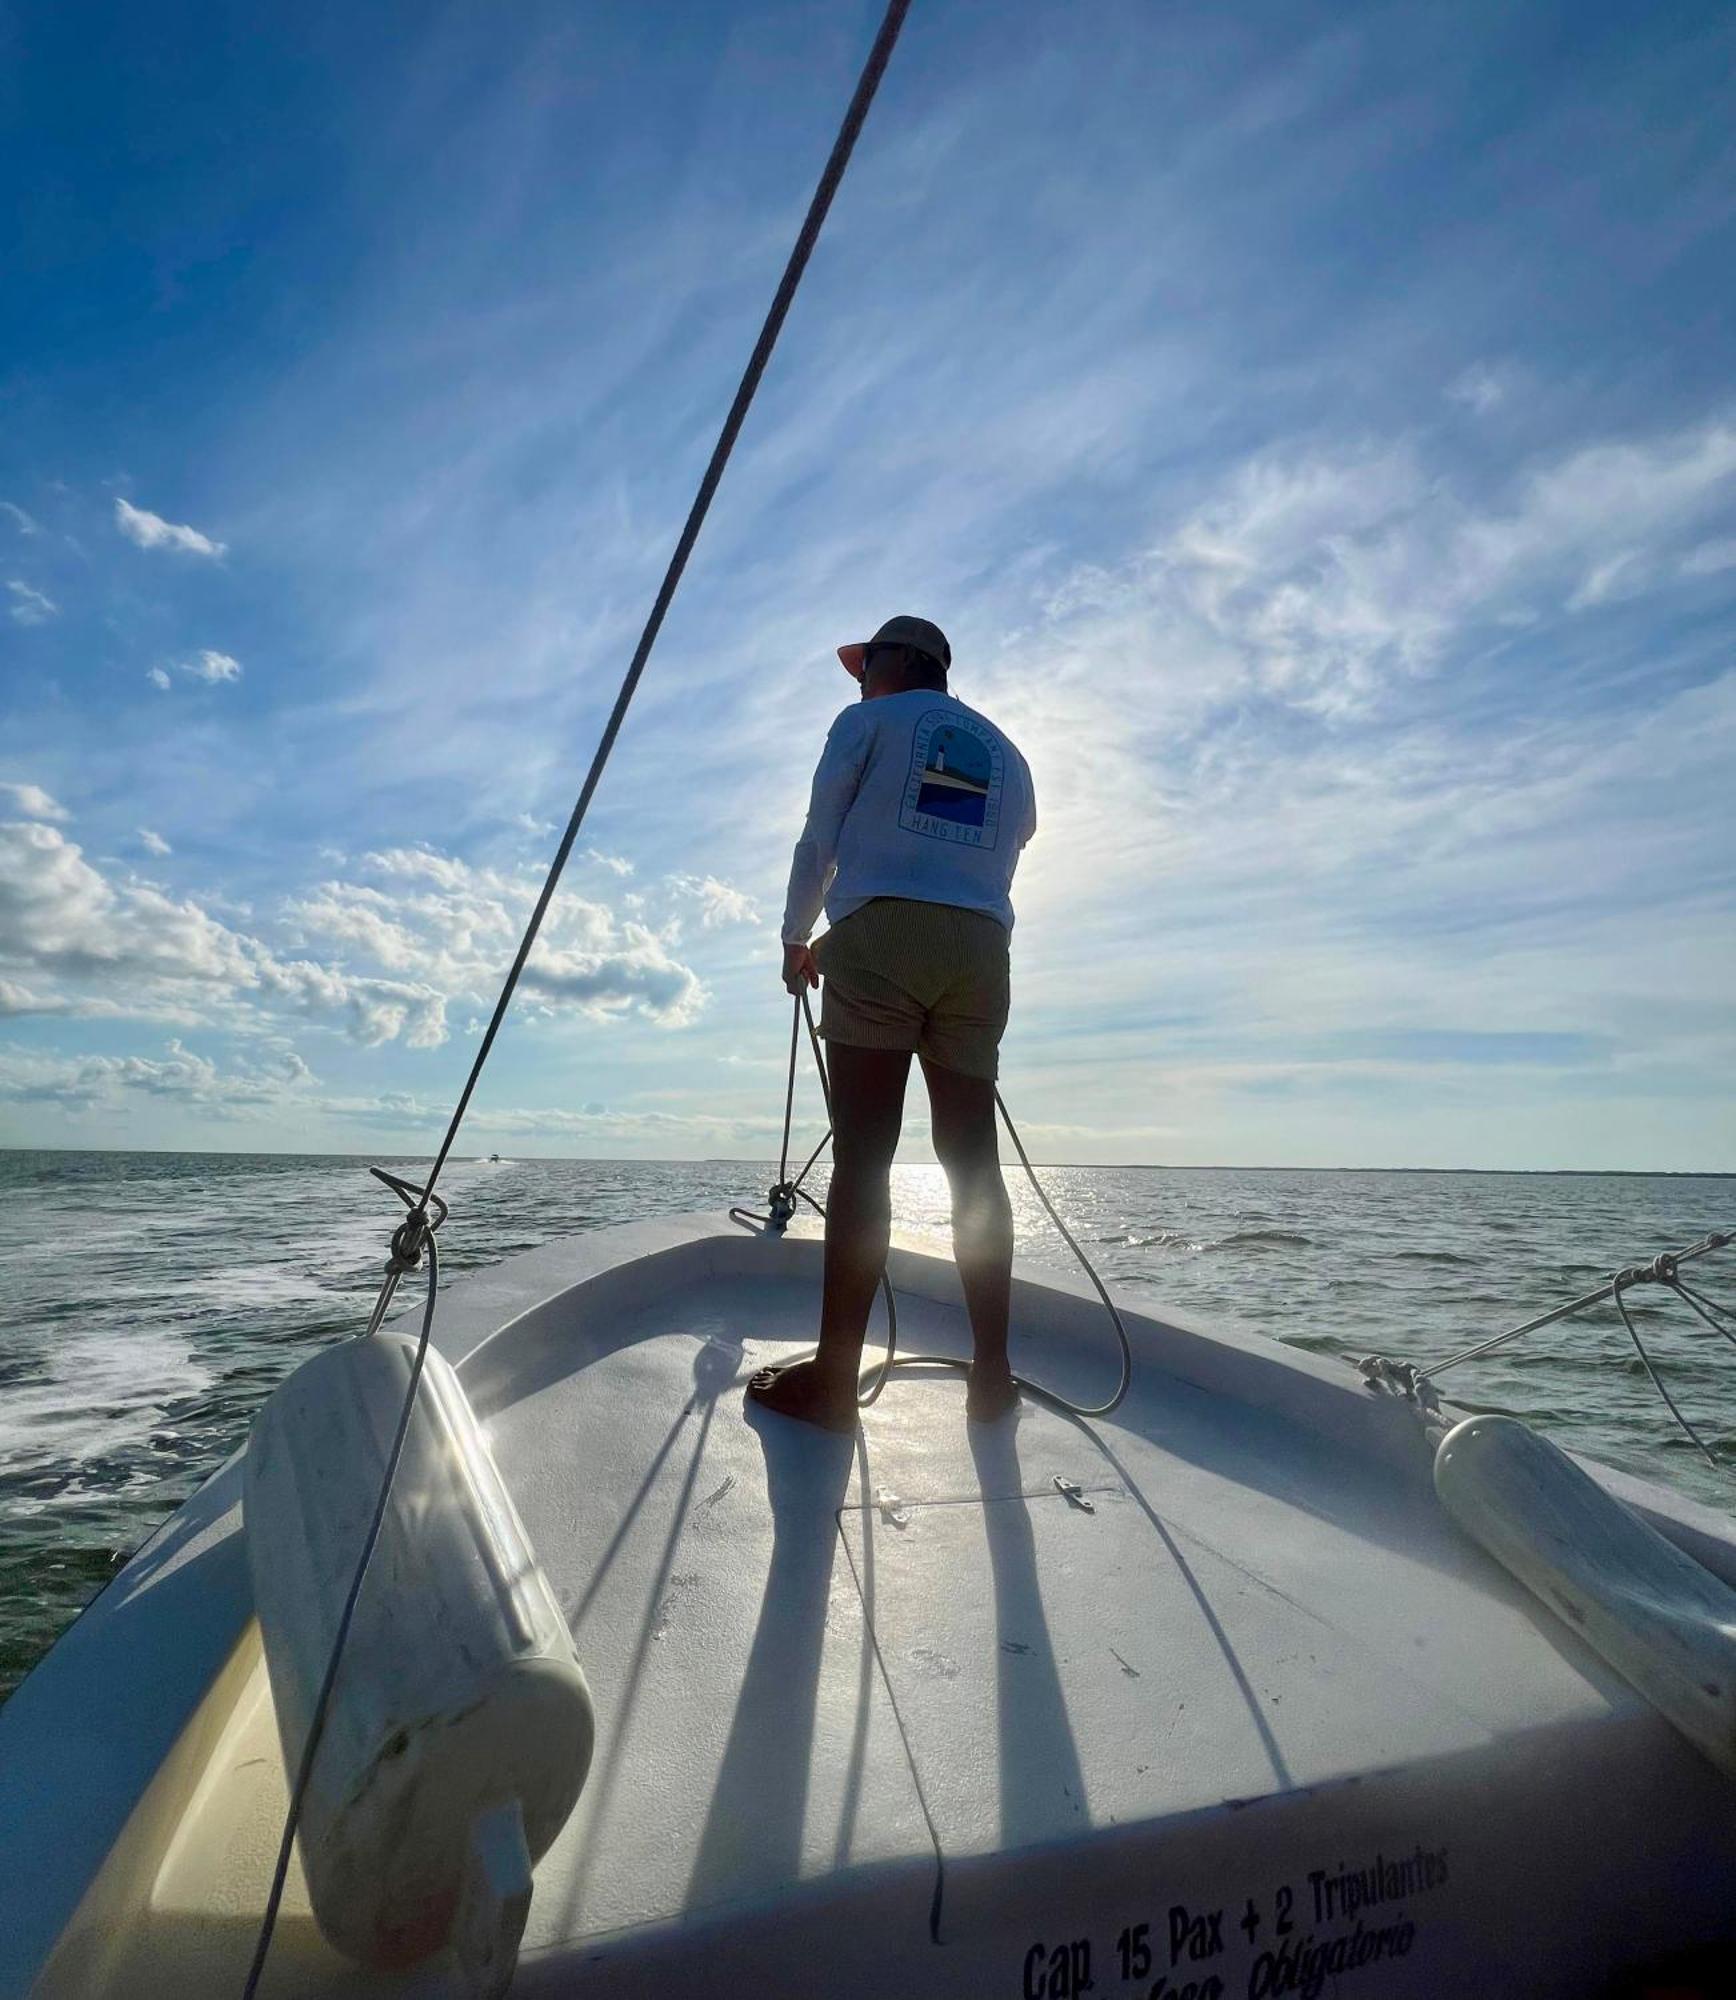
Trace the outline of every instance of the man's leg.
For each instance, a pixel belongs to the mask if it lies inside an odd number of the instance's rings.
[[[911,1056],[908,1051],[870,1049],[832,1043],[827,1053],[834,1124],[834,1168],[827,1199],[824,1288],[819,1363],[855,1386],[868,1318],[886,1261],[891,1215],[889,1175],[900,1133]]]
[[[834,1168],[827,1201],[824,1283],[818,1353],[813,1361],[785,1368],[769,1379],[755,1376],[749,1394],[765,1406],[835,1430],[854,1427],[861,1351],[873,1299],[884,1269],[890,1228],[890,1169],[899,1137],[910,1052],[873,1049],[829,1042],[828,1066],[834,1127]]]
[[[1014,1244],[1011,1206],[999,1166],[994,1081],[947,1069],[923,1057],[923,1068],[931,1102],[933,1143],[951,1190],[955,1255],[972,1328],[974,1356],[966,1409],[973,1418],[989,1421],[1006,1413],[1018,1401],[1008,1359],[1011,1268]]]

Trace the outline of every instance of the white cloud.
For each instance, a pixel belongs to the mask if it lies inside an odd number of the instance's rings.
[[[6,500],[0,500],[0,512],[6,515],[20,534],[27,536],[32,536],[39,532],[38,524],[25,510],[14,503]]]
[[[1719,574],[1736,566],[1736,537],[1704,543],[1690,551],[1682,560],[1680,566],[1681,574],[1695,577]]]
[[[708,930],[731,924],[752,924],[760,921],[759,907],[753,898],[743,891],[712,876],[677,875],[669,879],[675,896],[698,905],[702,927]]]
[[[152,512],[134,507],[123,498],[116,497],[116,525],[120,532],[144,550],[164,549],[211,559],[221,558],[226,552],[226,545],[207,536],[190,526],[173,524]]]
[[[136,830],[138,840],[148,853],[156,857],[169,856],[173,851],[170,843],[161,835],[152,829],[141,827]]]
[[[604,1017],[638,1011],[660,1024],[680,1027],[695,1017],[705,1001],[705,990],[692,970],[674,958],[660,939],[638,925],[627,924],[620,944],[608,951],[574,949],[538,942],[521,978],[523,989],[547,999],[568,1002],[588,1013]]]
[[[135,1018],[141,1011],[122,1002],[91,995],[75,997],[63,993],[43,994],[0,975],[0,1017],[21,1017],[26,1016],[116,1020]],[[147,1010],[150,1019],[197,1025],[201,1018],[194,1010],[161,1005]]]
[[[191,658],[178,663],[179,672],[210,685],[237,681],[242,677],[243,669],[240,662],[230,655],[210,649],[202,649]]]
[[[425,879],[444,889],[467,889],[477,885],[503,890],[515,879],[494,871],[473,869],[469,864],[425,846],[374,851],[363,856],[360,865],[366,872],[389,878],[414,880]]]
[[[78,976],[111,973],[129,977],[245,983],[247,974],[245,942],[191,903],[174,903],[157,890],[143,885],[113,886],[83,858],[82,849],[52,828],[38,824],[0,826],[0,962]]]
[[[1486,415],[1505,401],[1509,385],[1507,375],[1487,363],[1479,362],[1471,365],[1447,387],[1445,394],[1451,400],[1461,403],[1479,415]]]
[[[18,982],[0,976],[0,1017],[39,1014],[50,1010],[49,1004]]]
[[[0,782],[0,793],[9,796],[15,808],[29,818],[61,822],[69,820],[71,815],[40,786],[26,782]]]
[[[1096,703],[1110,686],[1158,727],[1190,724],[1254,697],[1328,717],[1366,712],[1478,635],[1566,612],[1582,612],[1667,585],[1680,570],[1683,551],[1736,493],[1736,428],[1719,418],[1686,431],[1581,449],[1520,476],[1504,500],[1472,505],[1404,443],[1306,457],[1274,452],[1249,462],[1141,557],[1114,571],[1081,567],[1049,599],[1042,628],[1009,641],[1009,647],[1038,645],[1066,697],[1041,718],[1044,733],[1065,725],[1068,701]],[[1137,723],[1115,733],[1137,741]]]
[[[1699,467],[1691,518],[1660,511],[1668,440],[1638,438],[1637,520],[1605,505],[1576,521],[1546,475],[1603,483],[1580,446],[1607,412],[1681,407],[1689,377],[1599,342],[1599,299],[1664,295],[1647,277],[1700,269],[1718,210],[1704,176],[1660,217],[1601,200],[1577,142],[1615,102],[1564,104],[1545,135],[1504,134],[1500,171],[1528,200],[1376,249],[1399,279],[1346,313],[1342,268],[1308,259],[1276,287],[1300,214],[1354,203],[1415,140],[1416,107],[1361,89],[1376,44],[1342,33],[1269,51],[1159,156],[1141,142],[1140,64],[1109,65],[1131,93],[1082,125],[1074,175],[1023,177],[1031,147],[993,151],[1008,92],[1075,80],[1062,36],[913,129],[858,222],[870,249],[904,236],[939,272],[944,312],[836,317],[823,295],[783,396],[757,416],[682,615],[647,681],[588,838],[639,856],[644,933],[710,981],[739,938],[664,895],[670,870],[713,871],[770,905],[825,716],[847,685],[823,646],[911,602],[961,639],[960,694],[1004,715],[1038,763],[1045,824],[1019,883],[1020,1037],[1048,1027],[1062,1080],[1098,1055],[1097,982],[1153,1048],[1189,1034],[1131,1011],[1159,999],[1251,1035],[1296,1007],[1361,1025],[1380,1009],[1600,1007],[1619,981],[1647,977],[1655,1000],[1682,978],[1660,949],[1668,891],[1629,909],[1630,940],[1569,958],[1574,975],[1509,976],[1513,898],[1562,899],[1584,878],[1679,850],[1696,816],[1708,845],[1727,810],[1702,773],[1690,811],[1630,755],[1628,721],[1705,669],[1712,619],[1687,644],[1643,621],[1647,593],[1692,576],[1701,611],[1720,581],[1716,483]],[[439,989],[491,985],[512,949],[523,887],[309,859],[334,824],[351,851],[384,841],[380,826],[488,828],[506,854],[527,848],[510,820],[594,728],[603,654],[628,649],[682,504],[667,453],[642,455],[619,480],[547,468],[549,407],[630,421],[644,357],[684,323],[721,324],[702,285],[741,260],[616,260],[610,313],[581,315],[598,340],[571,344],[572,299],[531,280],[470,315],[427,308],[454,281],[407,242],[376,271],[341,357],[253,411],[221,484],[248,500],[222,524],[327,580],[308,650],[333,672],[253,744],[283,783],[269,841],[236,855],[254,885],[272,862],[340,879],[288,878],[308,909],[294,957]],[[552,141],[511,90],[505,145],[466,146],[465,221],[497,223]],[[551,935],[561,974],[629,950],[613,856],[574,876],[610,913]],[[720,360],[695,342],[654,394],[653,429],[702,406]],[[249,742],[184,737],[213,771],[211,821],[235,825]],[[1032,217],[1034,258],[1001,267],[957,254],[998,214]],[[1582,249],[1580,340],[1563,350],[1560,275],[1524,252],[1549,239]],[[1634,73],[1616,94],[1665,144],[1679,104]],[[755,246],[765,218],[706,203],[705,234]],[[1238,479],[1224,457],[1249,435],[1280,440]],[[859,509],[864,482],[899,491],[896,517]],[[1153,1125],[1149,1109],[1108,1103],[1102,1129]],[[482,262],[497,227],[445,232]],[[1048,592],[1074,551],[1104,563]],[[1371,412],[1397,412],[1395,433],[1358,437]],[[130,809],[183,826],[154,790]],[[187,633],[258,648],[242,626]],[[1093,189],[1093,227],[1075,228],[1078,190]],[[1241,1078],[1286,1074],[1240,1053]],[[1485,338],[1496,293],[1509,338]],[[760,1045],[732,1004],[729,1035]]]
[[[1010,635],[984,705],[1023,743],[1035,766],[1043,827],[1017,882],[1021,974],[1011,1073],[1032,1119],[1080,1118],[1113,1146],[1133,1102],[1172,1106],[1185,1137],[1158,1158],[1551,1160],[1555,1105],[1572,1101],[1602,1131],[1593,1158],[1623,1161],[1623,1067],[1725,1072],[1736,1055],[1721,997],[1736,974],[1728,901],[1728,771],[1736,752],[1736,678],[1699,639],[1640,637],[1610,607],[1669,591],[1736,498],[1736,434],[1719,420],[1543,460],[1485,499],[1463,493],[1412,443],[1260,457],[1121,567],[1076,570],[1030,629]],[[1635,1142],[1629,1163],[1719,1164],[1729,1156],[1691,1086],[1664,1079],[1643,1108],[1663,1142]],[[1536,1074],[1575,1082],[1490,1088],[1483,1050],[1545,1032],[1582,1055]],[[1358,1043],[1427,1029],[1470,1050],[1455,1084],[1437,1061],[1358,1066]],[[1091,745],[1090,793],[1074,782],[1076,745]],[[1094,965],[1087,997],[1071,968]]]
[[[191,656],[174,663],[175,670],[187,678],[212,686],[238,681],[245,673],[242,664],[232,656],[214,649],[202,649]],[[173,684],[170,669],[158,663],[147,670],[146,677],[150,684],[162,691],[169,691]]]
[[[76,1116],[100,1111],[124,1113],[138,1099],[167,1100],[207,1118],[234,1119],[281,1111],[314,1083],[311,1071],[295,1052],[285,1049],[223,1068],[171,1038],[161,1057],[93,1055],[67,1058],[15,1048],[0,1048],[0,1101],[49,1105]]]
[[[31,988],[15,987],[14,994],[36,992],[43,1012],[118,1012],[169,1019],[227,1019],[245,1024],[265,1008],[339,1021],[353,1038],[370,1047],[400,1038],[412,1047],[432,1047],[446,1039],[444,996],[423,981],[386,978],[281,955],[259,939],[231,929],[191,899],[176,900],[146,881],[111,882],[85,859],[81,849],[50,826],[34,822],[0,825],[0,966],[33,976]]]
[[[589,848],[584,851],[584,858],[623,878],[630,876],[634,871],[634,863],[625,857],[600,851],[595,848]]]
[[[479,1010],[491,1001],[537,891],[538,873],[479,869],[429,849],[384,850],[360,864],[372,880],[327,882],[285,905],[291,949],[234,927],[192,898],[176,898],[148,880],[107,877],[71,840],[39,818],[0,826],[0,970],[11,975],[6,1012],[128,1014],[258,1030],[267,1015],[293,1014],[335,1024],[364,1046],[436,1047],[447,1038],[449,1003]],[[523,977],[524,1003],[534,1013],[577,1011],[602,1020],[634,1013],[661,1026],[683,1026],[698,1016],[706,989],[662,933],[584,897],[559,898]],[[14,785],[8,791],[38,815],[61,811],[38,787]],[[170,851],[161,835],[140,827],[137,838],[154,855]]]
[[[14,622],[27,627],[41,625],[58,614],[59,606],[43,593],[19,579],[9,579],[6,587],[15,600],[10,607],[10,615]]]
[[[353,949],[390,972],[416,975],[453,999],[463,996],[481,1007],[491,1003],[542,882],[540,868],[506,871],[477,867],[428,848],[397,848],[362,856],[357,872],[373,880],[330,880],[285,905],[285,916],[301,931]],[[644,922],[622,919],[602,903],[570,893],[556,898],[521,984],[531,1005],[572,1007],[597,1019],[635,1013],[664,1026],[683,1026],[698,1016],[707,995],[698,977],[671,949],[671,940]]]

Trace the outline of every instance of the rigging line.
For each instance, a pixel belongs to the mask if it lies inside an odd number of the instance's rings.
[[[683,528],[463,1088],[419,1195],[392,1176],[374,1170],[405,1202],[409,1213],[394,1234],[393,1253],[366,1331],[371,1337],[383,1321],[403,1269],[414,1267],[424,1249],[429,1259],[429,1289],[419,1341],[372,1521],[340,1617],[290,1801],[272,1885],[243,1996],[253,2000],[274,1933],[299,1817],[359,1594],[383,1523],[431,1337],[437,1297],[437,1251],[433,1234],[448,1211],[435,1190],[649,658],[769,361],[909,11],[910,0],[889,2]]]
[[[808,1048],[814,1049],[814,1067],[820,1076],[820,1102],[826,1106],[826,1127],[818,1145],[808,1156],[808,1163],[796,1177],[796,1193],[802,1191],[802,1183],[814,1170],[814,1164],[830,1143],[836,1127],[832,1122],[832,1078],[826,1074],[826,1058],[820,1049],[820,1030],[814,1026],[814,1010],[808,1006],[808,988],[803,986],[796,993],[796,1016],[808,1024]],[[796,1087],[796,1029],[790,1030],[790,1089]]]
[[[1715,1300],[1677,1277],[1672,1282],[1672,1287],[1701,1311],[1703,1316],[1707,1313],[1713,1313],[1724,1319],[1736,1322],[1736,1309]],[[1720,1326],[1717,1330],[1724,1332],[1724,1328]]]
[[[810,1047],[812,1051],[819,1079],[823,1101],[829,1123],[833,1117],[833,1112],[828,1070],[813,1017],[807,990],[804,986],[797,994],[799,1014],[806,1024]]]
[[[1589,1293],[1556,1307],[1502,1333],[1482,1341],[1438,1363],[1426,1364],[1418,1371],[1432,1379],[1449,1369],[1493,1351],[1524,1335],[1603,1302],[1614,1295],[1614,1284],[1606,1284]]]
[[[1719,1319],[1713,1316],[1713,1311],[1723,1311],[1679,1280],[1669,1282],[1669,1289],[1676,1293],[1705,1324],[1731,1344],[1736,1346],[1736,1332],[1722,1324]]]
[[[784,323],[903,26],[911,0],[890,0],[766,317],[596,749],[592,761],[425,1184],[424,1203],[432,1193],[454,1143],[592,799]]]
[[[1671,1284],[1679,1281],[1679,1265],[1723,1249],[1736,1242],[1736,1231],[1714,1231],[1679,1251],[1663,1253],[1649,1265],[1632,1267],[1614,1275],[1609,1282],[1582,1296],[1551,1309],[1501,1333],[1480,1342],[1440,1362],[1423,1366],[1419,1372],[1433,1379],[1446,1370],[1493,1351],[1515,1339],[1614,1297],[1619,1289],[1626,1284],[1650,1281]]]
[[[832,1127],[828,1125],[826,1131],[791,1186],[799,1193],[808,1175],[833,1137]]]
[[[782,1187],[788,1184],[788,1164],[796,1073],[796,1063],[800,1025],[799,1009],[792,1017],[790,1052],[778,1175],[778,1186]]]
[[[1718,1469],[1717,1461],[1692,1425],[1682,1413],[1671,1396],[1640,1337],[1625,1302],[1624,1293],[1627,1287],[1621,1280],[1628,1274],[1617,1274],[1611,1285],[1611,1292],[1627,1332],[1653,1385],[1680,1427],[1702,1454],[1709,1466]]]

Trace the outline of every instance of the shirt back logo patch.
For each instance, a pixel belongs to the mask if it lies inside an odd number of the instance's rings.
[[[1005,756],[1001,741],[985,724],[954,709],[937,709],[922,716],[914,732],[911,769],[901,802],[899,826],[926,836],[986,849],[996,846],[1001,809]]]

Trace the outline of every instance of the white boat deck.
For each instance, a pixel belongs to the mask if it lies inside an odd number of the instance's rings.
[[[1017,1423],[968,1427],[956,1375],[899,1374],[851,1441],[744,1410],[739,1387],[752,1368],[807,1344],[815,1317],[819,1247],[686,1219],[555,1244],[453,1288],[439,1324],[573,1631],[599,1714],[596,1760],[578,1809],[540,1866],[516,1993],[1035,1994],[1301,1991],[1303,1952],[1332,1950],[1347,1993],[1581,1992],[1665,1944],[1719,1935],[1736,1868],[1729,1790],[1638,1697],[1456,1532],[1431,1494],[1427,1451],[1403,1408],[1368,1396],[1348,1369],[1250,1337],[1204,1336],[1134,1317],[1135,1387],[1114,1420],[1080,1424],[1028,1400]],[[18,1771],[0,1782],[0,1853],[40,1879],[30,1921],[63,1941],[43,1993],[189,1994],[238,1991],[281,1819],[284,1777],[247,1601],[232,1470],[136,1561],[0,1718],[0,1749],[60,1771],[72,1860],[25,1856],[17,1834]],[[1079,1288],[1027,1276],[1015,1300],[1015,1366],[1079,1398],[1113,1384],[1113,1337]],[[277,1933],[268,1994],[446,1993],[441,1965],[399,1982],[363,1979],[320,1942],[297,1883]],[[909,1250],[895,1258],[902,1347],[964,1354],[969,1340],[949,1264]],[[1727,1523],[1654,1493],[1653,1518],[1731,1570]],[[121,1662],[168,1644],[156,1686],[112,1689]],[[39,1738],[56,1711],[63,1732],[51,1758]],[[80,1704],[109,1675],[107,1713]]]

